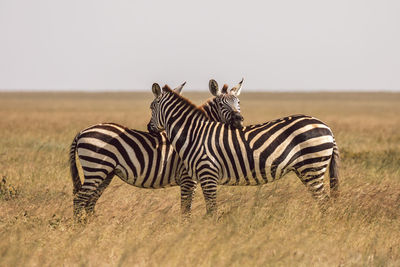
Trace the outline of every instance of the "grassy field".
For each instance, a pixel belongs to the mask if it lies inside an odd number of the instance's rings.
[[[400,94],[384,93],[309,93],[305,94],[283,93],[241,93],[241,105],[246,124],[253,124],[292,114],[301,113],[314,116],[327,123],[333,129],[341,154],[341,195],[337,202],[323,215],[300,181],[292,174],[279,181],[259,187],[220,187],[218,196],[219,208],[219,219],[204,217],[205,207],[200,190],[196,193],[191,223],[182,223],[180,219],[179,188],[149,190],[132,187],[115,178],[96,205],[96,215],[90,223],[84,226],[74,224],[72,218],[72,185],[69,173],[68,158],[69,146],[76,133],[87,126],[101,122],[115,122],[143,131],[150,117],[149,104],[153,97],[150,91],[145,93],[0,93],[0,266],[34,265],[71,266],[121,265],[156,266],[198,265],[205,266],[289,266],[400,266]],[[200,105],[210,94],[186,93],[187,97]]]

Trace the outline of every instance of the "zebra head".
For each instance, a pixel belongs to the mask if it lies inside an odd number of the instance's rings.
[[[158,83],[154,83],[152,86],[152,91],[155,97],[150,106],[151,112],[152,112],[152,116],[150,121],[147,126],[148,131],[151,133],[158,133],[164,130],[164,121],[163,123],[162,118],[160,115],[160,105],[162,101],[162,97],[163,93],[162,94],[161,88]],[[174,89],[173,89],[176,93],[180,94],[186,82],[184,82],[184,83]]]
[[[215,96],[212,101],[217,109],[215,113],[218,115],[217,121],[229,124],[235,128],[239,129],[243,128],[243,121],[244,119],[240,112],[240,101],[238,97],[240,94],[243,81],[243,77],[240,82],[228,92],[228,86],[224,85],[222,89],[219,89],[218,84],[215,80],[211,79],[209,82],[209,89],[211,93]]]

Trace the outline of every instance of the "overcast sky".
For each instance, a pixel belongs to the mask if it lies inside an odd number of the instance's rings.
[[[400,1],[339,0],[219,1],[215,0],[189,1],[127,1],[74,0],[62,1],[0,0],[0,90],[150,90],[153,81],[174,86],[184,81],[188,81],[186,89],[207,90],[209,78],[214,78],[221,84],[225,82],[232,85],[244,77],[246,90],[400,90]]]

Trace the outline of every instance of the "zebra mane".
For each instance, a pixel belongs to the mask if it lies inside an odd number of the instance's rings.
[[[204,103],[200,106],[198,106],[198,109],[202,111],[206,116],[209,120],[213,120],[212,119],[206,111],[205,107],[207,107],[208,106],[210,110],[213,109],[216,104],[214,100],[215,100],[215,97],[212,97],[210,98]]]
[[[226,84],[224,84],[222,90],[221,88],[221,93],[224,94],[226,94],[228,89],[228,85]]]
[[[209,104],[214,102],[215,98],[216,97],[212,97],[208,99],[207,99],[205,103],[204,103],[200,106],[198,108],[203,110],[205,106],[209,105]]]
[[[171,89],[168,85],[164,85],[164,87],[162,88],[164,92],[166,92],[173,96],[174,98],[178,98],[182,100],[186,105],[190,106],[195,110],[201,114],[205,117],[208,118],[208,117],[202,106],[199,107],[190,101],[190,100],[183,96]]]

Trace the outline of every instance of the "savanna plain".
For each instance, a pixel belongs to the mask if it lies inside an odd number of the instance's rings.
[[[150,90],[145,93],[0,93],[0,266],[115,266],[370,266],[400,266],[400,94],[394,93],[250,93],[242,89],[241,106],[246,125],[264,122],[288,115],[300,113],[315,116],[329,125],[334,132],[340,151],[340,197],[330,205],[325,213],[321,213],[316,203],[295,175],[290,174],[275,182],[259,187],[219,187],[218,196],[219,209],[217,217],[205,217],[205,207],[200,188],[196,192],[191,222],[182,222],[180,215],[179,187],[154,190],[135,188],[115,177],[98,202],[95,216],[85,225],[75,224],[72,217],[72,186],[68,162],[69,147],[76,133],[91,125],[102,122],[114,122],[136,129],[145,130],[150,117],[149,106],[153,96]],[[210,95],[205,89],[204,93],[183,93],[196,104],[202,104]]]

